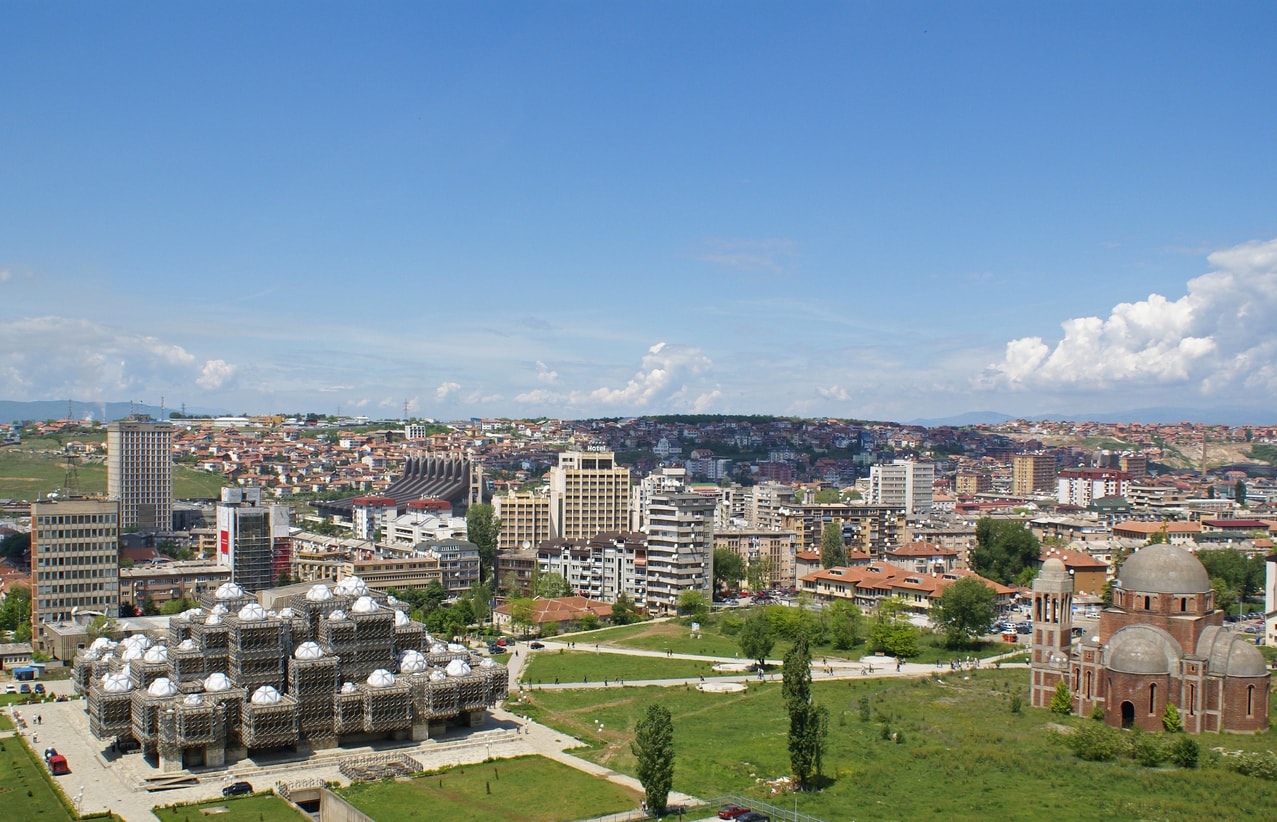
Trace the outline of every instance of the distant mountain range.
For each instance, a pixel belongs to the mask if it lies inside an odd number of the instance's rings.
[[[0,401],[0,422],[38,421],[58,419],[90,420],[104,422],[125,418],[134,413],[147,414],[155,418],[165,418],[176,409],[142,404],[122,402],[42,401]],[[210,411],[203,409],[187,409],[187,413],[197,415],[225,413],[220,411]]]
[[[1085,414],[1045,414],[1022,416],[1014,416],[992,411],[971,412],[944,418],[911,420],[908,424],[929,427],[952,426],[958,427],[980,424],[997,424],[1020,419],[1032,422],[1051,421],[1076,422],[1165,424],[1183,422],[1236,426],[1267,426],[1277,424],[1277,411],[1224,407],[1206,409],[1178,407],[1151,407],[1123,411]]]

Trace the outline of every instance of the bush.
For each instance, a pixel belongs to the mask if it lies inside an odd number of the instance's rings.
[[[1090,718],[1096,721],[1103,722],[1104,718],[1104,709],[1102,705],[1096,704],[1091,711]]]
[[[1178,710],[1175,705],[1168,703],[1162,717],[1162,724],[1164,729],[1169,733],[1177,733],[1183,731],[1183,724]]]
[[[870,699],[866,696],[861,698],[859,702],[859,717],[861,722],[868,722],[871,718]]]
[[[1072,699],[1068,687],[1068,683],[1062,679],[1056,685],[1054,694],[1050,703],[1049,708],[1052,712],[1063,715],[1067,715],[1072,713]]]
[[[1130,740],[1131,746],[1131,756],[1140,764],[1146,767],[1154,767],[1160,764],[1163,758],[1163,747],[1158,737],[1154,735],[1142,733],[1133,733]]]
[[[1111,761],[1117,759],[1127,748],[1121,732],[1102,723],[1085,723],[1078,727],[1075,733],[1068,737],[1068,745],[1075,755],[1084,760],[1093,761]]]
[[[1222,758],[1220,764],[1225,768],[1247,776],[1254,776],[1265,779],[1272,780],[1277,779],[1277,754],[1271,751],[1247,752],[1234,756],[1227,756]]]
[[[1200,754],[1200,749],[1196,740],[1186,735],[1177,735],[1168,747],[1168,754],[1171,761],[1181,768],[1197,768]]]
[[[1021,713],[1022,707],[1022,697],[1018,694],[1013,695],[1010,702],[1010,713],[1017,714]]]

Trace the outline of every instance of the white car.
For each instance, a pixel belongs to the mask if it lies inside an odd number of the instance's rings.
[[[18,691],[17,686],[11,683],[6,685],[5,692],[7,694],[16,694]]]

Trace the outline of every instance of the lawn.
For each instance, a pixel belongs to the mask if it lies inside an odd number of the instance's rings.
[[[354,784],[337,792],[359,809],[380,822],[421,819],[446,819],[452,822],[489,822],[493,820],[527,820],[531,822],[567,822],[637,809],[641,796],[615,784],[542,757],[522,757],[460,768],[409,779]]]
[[[72,819],[41,771],[43,767],[19,739],[11,737],[0,740],[0,800],[5,810],[5,817],[11,819],[36,820],[68,820]]]
[[[268,791],[254,795],[214,800],[192,805],[157,807],[151,812],[162,822],[173,820],[184,822],[190,819],[215,819],[221,822],[298,822],[306,818],[281,798]]]
[[[726,674],[712,671],[712,662],[658,657],[634,656],[590,651],[533,651],[521,678],[523,682],[531,684],[569,683],[593,682],[627,680],[631,681],[661,679],[674,679],[718,676]]]
[[[1010,710],[1013,693],[1027,702],[1027,671],[986,671],[937,679],[816,682],[813,697],[830,710],[828,745],[823,768],[830,781],[822,791],[799,796],[799,809],[824,819],[997,819],[1233,819],[1266,818],[1277,799],[1277,783],[1209,767],[1199,769],[1145,768],[1131,762],[1097,763],[1077,760],[1047,725],[1090,722],[1025,707],[1017,714]],[[650,703],[657,701],[672,712],[677,754],[675,788],[701,797],[732,793],[767,799],[767,790],[759,781],[788,775],[787,723],[778,683],[751,684],[746,694],[707,694],[684,688],[638,688],[533,692],[524,696],[517,710],[589,743],[578,755],[632,775],[635,763],[629,746],[635,724]],[[1249,750],[1277,749],[1277,737],[1201,736],[1203,752],[1216,745]],[[858,703],[868,697],[871,719],[862,722]],[[883,741],[883,726],[900,736],[901,742]]]
[[[65,458],[57,454],[35,453],[26,449],[0,448],[0,498],[33,500],[64,486],[66,474]],[[173,492],[176,499],[219,497],[223,483],[221,476],[182,465],[174,465],[173,470]],[[79,487],[82,493],[105,493],[107,481],[105,462],[78,463],[76,470]]]

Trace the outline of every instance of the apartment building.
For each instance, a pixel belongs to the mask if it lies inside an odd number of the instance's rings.
[[[645,530],[648,535],[647,580],[647,605],[649,612],[673,613],[676,608],[679,595],[688,590],[699,590],[710,596],[712,584],[713,521],[716,502],[715,498],[694,494],[659,494],[652,498]]]
[[[834,522],[842,526],[844,543],[850,551],[859,551],[878,559],[889,549],[905,540],[907,535],[907,519],[903,508],[874,505],[859,505],[840,503],[814,503],[783,508],[780,529],[793,532],[797,538],[796,551],[819,551],[823,529],[827,523]]]
[[[128,603],[140,609],[149,600],[157,606],[169,602],[185,598],[198,599],[202,594],[214,592],[222,584],[231,580],[231,571],[229,567],[206,561],[182,561],[176,562],[149,563],[119,570],[119,594],[121,602]]]
[[[120,525],[121,529],[171,530],[173,505],[172,484],[173,426],[169,423],[136,416],[107,424],[107,497],[120,501]]]
[[[539,546],[536,552],[539,569],[542,573],[556,573],[562,575],[574,592],[598,601],[613,602],[624,592],[638,607],[648,607],[647,594],[648,543],[646,534],[639,532],[607,532],[588,540],[550,540]]]
[[[119,615],[118,540],[120,529],[120,502],[112,499],[68,498],[38,502],[31,505],[32,623],[32,645],[39,651],[50,653],[50,640],[44,626],[72,622],[76,616],[106,615],[114,618]]]
[[[766,563],[767,574],[763,583],[768,587],[794,587],[796,583],[795,562],[797,552],[798,536],[793,532],[751,528],[714,529],[714,547],[730,550],[742,559],[747,570],[760,563]]]
[[[1097,499],[1112,497],[1125,497],[1130,489],[1130,477],[1126,473],[1109,469],[1082,468],[1070,469],[1060,472],[1057,482],[1057,499],[1060,504],[1088,507]]]
[[[1056,460],[1053,455],[1039,454],[1017,454],[1012,457],[1012,494],[1019,496],[1031,496],[1041,492],[1050,492],[1056,488]]]
[[[926,513],[931,509],[933,496],[934,464],[906,460],[895,460],[890,464],[871,466],[870,473],[869,503],[877,505],[903,509],[907,515]]]
[[[631,493],[630,516],[630,529],[636,531],[642,530],[643,524],[647,519],[651,499],[658,494],[678,493],[687,489],[688,471],[684,468],[660,467],[634,484]]]
[[[501,519],[501,528],[498,538],[498,552],[525,550],[538,545],[551,538],[550,499],[545,489],[514,491],[493,498],[494,514]]]

